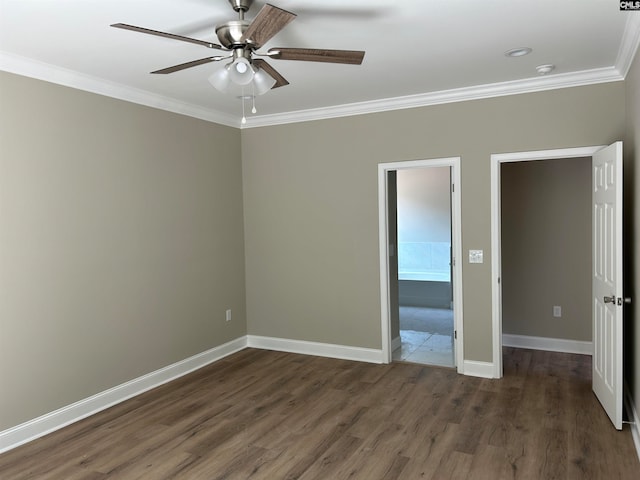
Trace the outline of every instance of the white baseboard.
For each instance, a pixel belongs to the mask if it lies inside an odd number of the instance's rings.
[[[629,415],[629,420],[630,428],[637,455],[640,461],[640,417],[636,408],[635,407],[631,393],[625,381],[625,406],[628,417]]]
[[[0,454],[73,423],[156,387],[166,383],[248,347],[271,350],[380,364],[385,362],[382,350],[278,338],[248,335],[211,349],[102,392],[16,426],[0,432]],[[493,364],[485,362],[465,361],[463,374],[478,377],[493,378]],[[393,341],[392,345],[400,341],[399,337]]]
[[[400,348],[401,348],[402,343],[401,336],[399,336],[397,337],[392,339],[391,344],[391,350],[392,352]]]
[[[66,426],[158,386],[180,377],[245,348],[247,344],[247,337],[241,337],[232,341],[188,358],[125,383],[11,428],[0,432],[0,453],[4,452]]]
[[[591,355],[593,354],[593,346],[592,342],[540,337],[508,334],[503,334],[502,338],[503,346],[521,348],[558,352]]]
[[[384,363],[381,350],[266,337],[254,336],[244,336],[227,343],[132,380],[16,426],[0,432],[0,454],[73,423],[156,387],[180,377],[243,349],[249,347],[336,358],[373,363]]]
[[[385,363],[383,357],[382,350],[340,345],[295,340],[260,336],[249,335],[247,338],[247,346],[255,348],[310,355],[342,359],[372,363]]]
[[[463,371],[459,372],[465,375],[484,378],[495,378],[494,371],[494,364],[490,362],[485,362],[465,360],[463,363]]]

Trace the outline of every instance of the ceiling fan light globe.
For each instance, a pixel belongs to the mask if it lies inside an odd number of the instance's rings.
[[[241,85],[248,85],[253,79],[255,74],[253,69],[249,61],[245,58],[242,57],[235,60],[231,65],[229,72],[230,78],[232,82]]]
[[[262,95],[272,89],[276,82],[276,80],[261,69],[257,69],[253,79],[254,91],[256,95]]]
[[[231,85],[231,79],[228,66],[225,66],[212,74],[208,79],[209,83],[215,88],[220,91],[227,94]]]

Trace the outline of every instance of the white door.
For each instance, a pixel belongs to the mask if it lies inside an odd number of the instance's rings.
[[[622,142],[617,142],[593,154],[592,164],[593,184],[593,351],[593,390],[616,428],[622,429],[623,385],[622,358],[623,327],[622,238]]]

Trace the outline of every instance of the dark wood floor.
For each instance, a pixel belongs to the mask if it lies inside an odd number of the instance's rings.
[[[627,425],[622,432],[615,431],[590,389],[590,357],[506,348],[505,353],[505,377],[498,381],[457,375],[453,370],[409,364],[377,365],[267,351],[247,349],[200,370],[0,456],[0,478],[4,480],[41,479],[267,479],[271,480],[292,479],[492,479],[640,479],[640,466]]]

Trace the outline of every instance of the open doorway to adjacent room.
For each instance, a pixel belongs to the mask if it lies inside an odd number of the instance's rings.
[[[503,345],[556,352],[592,355],[592,389],[616,428],[622,429],[623,395],[622,365],[623,361],[623,287],[622,141],[609,145],[495,154],[491,154],[492,238],[492,278],[493,378],[503,377]]]
[[[393,353],[392,359],[454,367],[454,353],[453,298],[451,268],[451,177],[450,166],[398,170],[396,174],[397,210],[397,237],[400,345]]]
[[[385,171],[386,201],[386,246],[385,259],[388,301],[388,333],[390,341],[390,360],[453,367],[457,366],[461,332],[457,327],[461,312],[461,296],[456,295],[460,282],[456,275],[455,261],[458,213],[454,178],[457,173],[457,159],[440,159],[428,161],[404,162],[400,164],[386,164],[389,168]]]

